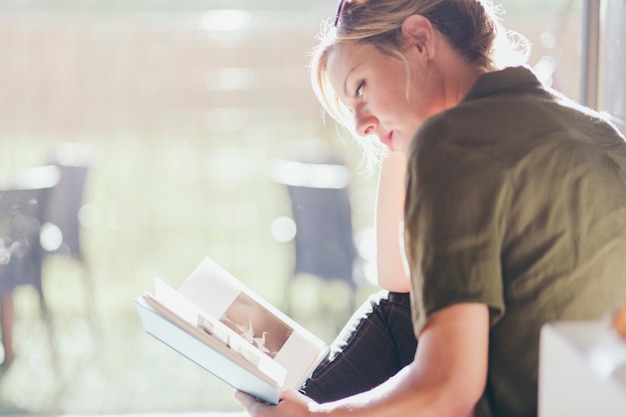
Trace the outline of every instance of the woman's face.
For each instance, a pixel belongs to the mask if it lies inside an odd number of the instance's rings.
[[[442,83],[417,48],[406,51],[407,62],[382,53],[372,45],[363,43],[342,43],[334,46],[329,52],[327,68],[330,82],[336,94],[341,101],[353,114],[356,131],[361,136],[375,135],[392,150],[405,152],[414,134],[426,118],[444,109]]]

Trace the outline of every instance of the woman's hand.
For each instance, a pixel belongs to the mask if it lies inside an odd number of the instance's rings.
[[[313,415],[312,409],[318,405],[314,401],[295,390],[291,389],[283,391],[278,405],[271,405],[240,391],[235,391],[235,397],[252,417],[303,417]]]

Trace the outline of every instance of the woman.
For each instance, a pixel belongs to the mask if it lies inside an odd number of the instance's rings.
[[[595,114],[544,88],[528,67],[500,68],[494,54],[500,29],[487,4],[477,0],[345,0],[340,3],[334,27],[322,41],[312,64],[319,95],[327,110],[340,121],[350,114],[357,135],[378,137],[387,147],[407,154],[407,184],[404,216],[406,252],[410,270],[414,330],[420,342],[413,362],[384,383],[367,392],[322,405],[294,391],[285,391],[278,406],[268,406],[238,391],[237,398],[253,416],[331,415],[372,416],[436,415],[441,416],[534,416],[537,412],[537,383],[539,332],[543,323],[559,320],[597,319],[626,300],[626,145],[623,137],[608,123]]]

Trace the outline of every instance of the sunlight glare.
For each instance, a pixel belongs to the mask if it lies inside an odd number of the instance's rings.
[[[273,221],[271,225],[271,231],[272,235],[276,241],[284,243],[288,242],[294,239],[296,234],[297,228],[295,222],[291,217],[285,216],[280,216]]]
[[[251,20],[251,15],[246,10],[226,9],[224,10],[214,10],[205,12],[202,16],[201,21],[201,27],[208,31],[232,31],[241,30],[247,27]]]
[[[40,232],[40,243],[43,249],[50,252],[57,250],[61,245],[63,241],[63,234],[59,227],[52,223],[47,222],[42,225]]]

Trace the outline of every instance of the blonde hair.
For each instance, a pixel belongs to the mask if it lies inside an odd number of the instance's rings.
[[[318,36],[319,44],[313,49],[310,68],[310,75],[313,88],[326,113],[345,127],[356,137],[352,116],[338,98],[330,84],[327,71],[328,55],[334,45],[341,43],[369,43],[385,54],[404,60],[403,48],[400,35],[403,21],[412,14],[419,14],[428,18],[435,29],[445,36],[453,47],[471,63],[480,68],[500,68],[525,62],[528,56],[529,44],[527,40],[511,31],[505,30],[495,13],[502,10],[494,8],[489,0],[345,0],[335,26],[330,19],[322,24],[321,32]],[[367,162],[371,164],[373,158],[380,154],[381,144],[376,140],[362,139],[358,141],[362,148]]]

